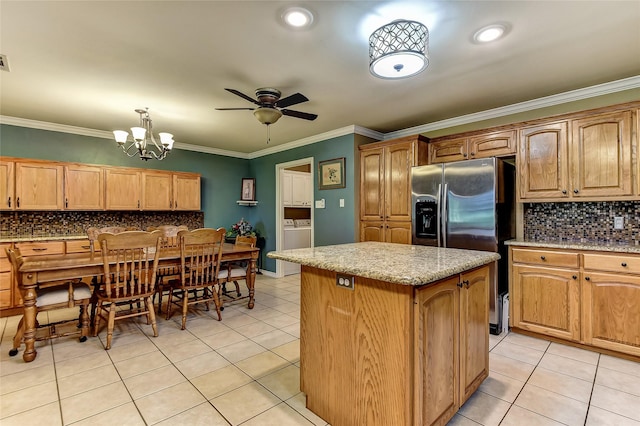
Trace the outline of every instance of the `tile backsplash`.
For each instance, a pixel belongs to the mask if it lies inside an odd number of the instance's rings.
[[[204,212],[168,212],[102,211],[95,212],[81,211],[21,211],[19,212],[1,212],[0,217],[0,238],[33,237],[40,237],[74,235],[81,235],[86,233],[86,229],[90,227],[125,226],[135,227],[144,230],[151,226],[168,225],[186,225],[191,229],[203,228],[204,220]]]
[[[556,203],[524,203],[524,238],[533,241],[554,241],[585,242],[640,245],[640,201],[617,201],[615,202],[578,202]],[[614,229],[614,217],[621,217],[625,220],[623,229]]]

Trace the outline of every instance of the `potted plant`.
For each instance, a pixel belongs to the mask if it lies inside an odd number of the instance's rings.
[[[243,218],[239,221],[231,226],[230,230],[227,231],[225,235],[225,240],[231,243],[235,242],[236,236],[244,236],[246,235],[251,236],[255,236],[259,237],[258,233],[253,227],[250,223]]]

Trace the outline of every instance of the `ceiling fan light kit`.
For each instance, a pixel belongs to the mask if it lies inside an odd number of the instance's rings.
[[[140,115],[140,126],[131,128],[132,136],[134,140],[127,145],[127,140],[129,135],[128,131],[118,130],[113,131],[115,140],[127,156],[132,157],[139,154],[141,160],[148,160],[152,159],[163,160],[172,149],[174,142],[172,133],[159,132],[160,144],[157,143],[152,132],[152,121],[148,112],[148,108],[145,109],[137,109],[134,111]]]
[[[268,125],[276,123],[283,114],[278,110],[274,108],[262,107],[258,107],[253,112],[254,116],[263,124]]]
[[[427,27],[420,22],[408,20],[396,20],[379,28],[370,35],[369,42],[369,55],[370,71],[374,76],[385,79],[398,79],[413,76],[423,71],[428,65],[428,45],[429,33]]]

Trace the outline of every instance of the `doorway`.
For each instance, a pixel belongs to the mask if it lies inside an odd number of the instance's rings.
[[[314,162],[313,156],[276,165],[276,250],[283,250],[291,248],[314,247],[314,211],[313,207],[315,174],[313,166]],[[297,272],[296,265],[276,259],[276,276],[280,277]]]

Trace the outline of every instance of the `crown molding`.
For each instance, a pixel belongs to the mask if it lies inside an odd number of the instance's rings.
[[[346,135],[358,134],[379,140],[384,139],[384,134],[356,125],[350,125],[337,129],[287,143],[254,152],[249,154],[248,158],[252,159],[292,149]]]
[[[396,131],[385,134],[384,139],[386,140],[428,132],[505,116],[566,103],[623,91],[640,88],[640,75],[623,79],[588,87],[532,100],[461,116]]]
[[[350,134],[357,134],[377,140],[386,140],[423,133],[524,112],[623,91],[640,88],[640,75],[636,76],[545,97],[457,117],[387,133],[382,133],[356,125],[351,125],[250,153],[245,153],[176,142],[173,147],[179,149],[244,159],[252,159],[272,154]],[[108,139],[114,138],[111,132],[20,118],[0,115],[0,124],[4,124],[80,135]]]

